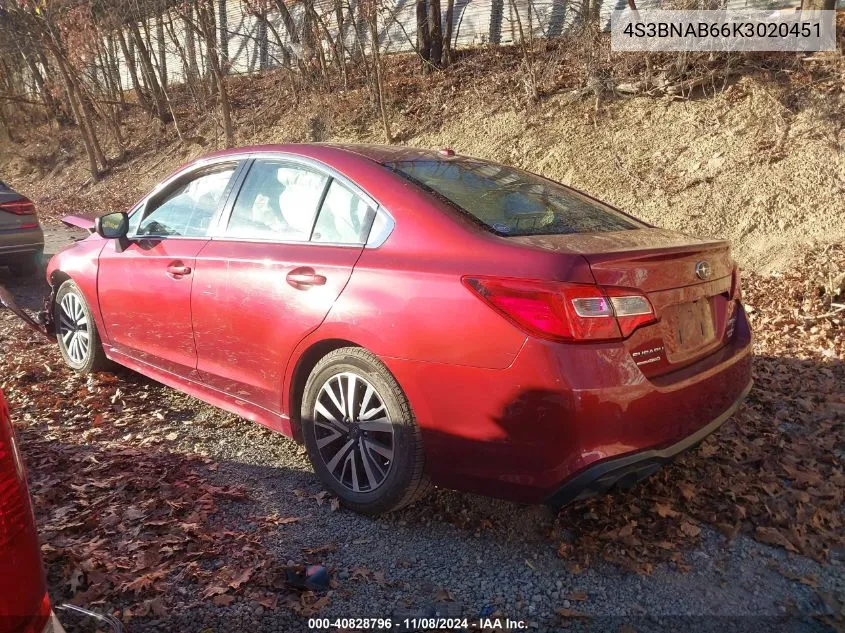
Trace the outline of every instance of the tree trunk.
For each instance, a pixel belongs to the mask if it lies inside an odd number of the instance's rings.
[[[68,91],[68,99],[71,104],[77,103],[77,120],[84,137],[87,135],[94,157],[104,171],[108,170],[109,164],[102,149],[96,133],[96,128],[94,124],[95,112],[91,98],[86,92],[75,71],[67,59],[63,44],[57,29],[51,26],[49,30],[47,44],[57,63]]]
[[[228,71],[229,60],[228,49],[228,22],[227,5],[226,0],[217,0],[218,3],[219,17],[218,23],[219,27],[219,35],[217,39],[218,56],[221,67],[225,75]]]
[[[447,0],[444,29],[443,34],[443,68],[447,67],[452,62],[452,25],[454,17],[454,0]]]
[[[199,25],[205,40],[207,54],[211,72],[220,103],[221,113],[223,121],[225,144],[227,148],[233,147],[235,143],[234,130],[231,113],[231,108],[225,84],[225,80],[218,53],[214,20],[214,6],[212,2],[201,2],[196,8]]]
[[[171,118],[161,87],[156,76],[156,73],[152,63],[149,50],[145,44],[144,39],[136,22],[130,22],[129,28],[132,35],[139,58],[145,82],[149,88],[153,101],[155,115],[164,123],[170,122]]]
[[[32,76],[39,94],[47,110],[48,118],[61,125],[63,118],[59,105],[47,88],[44,79],[36,62],[21,50],[21,54]]]
[[[533,66],[527,45],[526,46],[525,36],[521,19],[515,0],[510,0],[511,6],[515,16],[518,27],[520,45],[523,56],[524,63],[526,67],[527,83],[527,91],[529,96],[529,100],[533,102],[537,101],[539,97],[537,87],[536,79]]]
[[[429,38],[431,45],[430,60],[434,66],[440,68],[442,64],[443,38],[441,24],[442,17],[441,14],[440,0],[428,0],[428,20]]]
[[[319,60],[317,57],[316,44],[314,40],[312,11],[307,9],[307,3],[311,0],[306,0],[306,9],[302,17],[302,25],[300,41],[302,46],[302,67],[305,73],[309,75],[313,73],[315,62],[319,65]]]
[[[348,74],[346,64],[346,57],[344,37],[344,19],[342,5],[342,0],[335,0],[335,15],[337,23],[338,34],[336,38],[337,49],[340,60],[344,88],[348,88]]]
[[[135,62],[130,50],[123,30],[119,29],[117,32],[119,45],[128,69],[132,84],[134,90],[139,103],[144,110],[153,115],[153,110],[148,98],[140,83]]]
[[[69,104],[73,115],[78,124],[89,161],[89,168],[93,182],[99,181],[101,173],[98,161],[99,157],[92,139],[93,133],[84,110],[81,103],[77,103],[76,92],[73,82],[62,59],[61,53],[52,46],[49,46],[56,60],[64,84]]]
[[[590,18],[593,23],[598,23],[600,16],[601,4],[601,0],[591,0],[591,11]],[[529,3],[529,12],[531,6]]]
[[[363,25],[367,28],[366,20],[362,18],[360,22],[356,18],[351,1],[347,4],[349,16],[349,22],[352,26],[355,41],[360,57],[361,65],[363,68],[366,82],[368,87],[371,87],[371,91],[374,100],[377,99],[376,93],[377,89],[372,79],[368,61],[362,39],[362,35],[359,29],[359,24]]]
[[[97,81],[98,86],[104,89],[104,93],[110,101],[117,101],[117,96],[108,67],[108,61],[106,56],[103,51],[102,40],[99,33],[97,33],[97,40],[95,44],[95,53],[99,66],[96,71],[102,75],[102,82]]]
[[[423,61],[423,69],[425,73],[428,69],[428,63],[431,58],[431,46],[430,31],[427,23],[428,17],[426,4],[426,0],[416,0],[417,47],[418,53]]]
[[[14,143],[17,141],[13,135],[12,127],[9,122],[6,115],[5,110],[5,104],[0,104],[0,125],[1,123],[6,137],[8,141]]]
[[[336,39],[332,37],[325,22],[315,10],[313,3],[309,2],[309,6],[312,12],[312,16],[319,27],[325,39],[328,43],[339,72],[343,73],[343,67],[337,43],[341,36],[339,34]]]
[[[835,10],[836,6],[836,0],[802,0],[801,7],[802,10]]]
[[[195,41],[193,29],[190,23],[192,14],[192,10],[189,6],[187,9],[187,17],[183,18],[183,26],[185,34],[185,55],[187,62],[184,70],[186,78],[186,83],[192,84],[199,75]],[[178,41],[178,38],[174,37],[174,41]]]
[[[300,39],[296,27],[295,21],[285,3],[284,0],[274,0],[274,5],[279,13],[290,41],[295,44],[300,44]]]
[[[393,143],[393,138],[390,123],[388,118],[384,96],[385,92],[382,74],[379,37],[377,21],[377,13],[373,9],[369,20],[375,76],[377,98],[384,132],[387,144]]]
[[[116,88],[118,96],[122,109],[125,109],[126,105],[123,85],[121,80],[117,58],[115,41],[112,33],[107,36],[106,54],[109,68],[109,72],[112,78],[112,83]]]
[[[163,13],[159,12],[156,22],[156,31],[158,55],[158,66],[161,85],[165,90],[168,83],[168,77],[167,60],[165,43],[164,20]]]

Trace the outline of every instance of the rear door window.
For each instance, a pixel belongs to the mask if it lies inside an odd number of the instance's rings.
[[[237,197],[225,233],[228,238],[291,241],[309,241],[317,212],[329,180],[327,176],[305,167],[278,162],[257,160],[252,166]]]
[[[365,242],[373,221],[375,212],[370,206],[346,187],[337,181],[333,179],[322,205],[312,234],[311,241],[343,244],[361,244]]]
[[[488,229],[505,236],[608,232],[637,229],[646,226],[633,219],[562,185],[533,174],[498,164],[469,158],[445,159],[425,159],[386,163],[385,166],[437,195]]]

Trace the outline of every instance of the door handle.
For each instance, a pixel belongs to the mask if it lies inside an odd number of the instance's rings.
[[[288,273],[286,277],[289,284],[295,288],[302,289],[313,286],[320,286],[325,285],[327,280],[325,276],[317,274],[311,267],[302,267],[293,270]]]
[[[178,278],[190,274],[192,270],[190,267],[186,266],[180,262],[175,262],[167,266],[167,273],[174,278]]]

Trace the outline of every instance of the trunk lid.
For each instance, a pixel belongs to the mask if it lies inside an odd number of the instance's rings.
[[[704,240],[657,228],[603,233],[539,236],[510,238],[541,249],[567,253],[577,253],[586,258],[597,284],[636,289],[648,297],[659,321],[636,331],[624,342],[638,365],[646,376],[654,376],[681,368],[715,351],[727,342],[728,322],[732,315],[735,302],[731,299],[734,264],[728,242],[721,240]]]

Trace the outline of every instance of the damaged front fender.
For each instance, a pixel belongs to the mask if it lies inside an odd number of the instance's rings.
[[[28,313],[17,305],[13,296],[4,286],[0,285],[0,305],[11,311],[23,320],[29,327],[45,336],[52,341],[56,341],[55,328],[53,323],[51,306],[53,301],[55,288],[51,293],[44,301],[44,309],[34,318]]]

